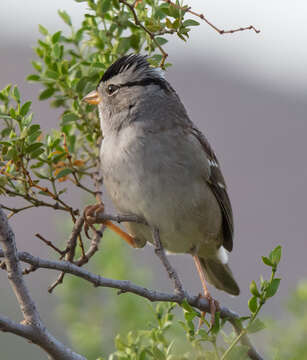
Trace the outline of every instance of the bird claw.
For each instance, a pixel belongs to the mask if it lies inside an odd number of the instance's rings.
[[[208,292],[203,295],[204,294],[198,294],[199,298],[204,298],[208,300],[211,317],[210,324],[209,332],[211,330],[214,325],[215,321],[215,315],[217,311],[220,311],[220,306],[218,301],[212,298],[212,296]],[[198,330],[200,328],[203,322],[202,318],[204,318],[206,314],[206,312],[202,312],[202,317],[199,322],[198,326]]]
[[[84,231],[88,239],[89,237],[90,239],[89,233],[89,229],[91,228],[95,233],[96,231],[96,230],[93,225],[93,224],[97,223],[96,218],[96,216],[100,213],[104,213],[104,204],[100,203],[99,204],[91,205],[87,206],[84,210],[83,215],[84,213]]]

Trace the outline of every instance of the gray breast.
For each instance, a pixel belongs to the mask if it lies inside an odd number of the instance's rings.
[[[125,214],[130,213],[144,217],[148,223],[159,228],[164,246],[169,250],[175,252],[188,252],[192,247],[202,243],[212,243],[215,248],[221,232],[221,212],[218,204],[206,181],[209,176],[209,164],[199,143],[193,136],[186,133],[181,129],[173,129],[160,132],[149,132],[144,130],[139,123],[124,129],[112,136],[106,136],[101,149],[101,158],[105,185],[118,211]],[[132,225],[129,229],[138,237],[145,237],[147,241],[151,241],[150,233],[145,231],[143,227]]]

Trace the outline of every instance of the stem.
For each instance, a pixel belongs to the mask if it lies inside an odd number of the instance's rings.
[[[226,358],[235,346],[241,339],[243,336],[247,334],[247,330],[246,329],[242,329],[239,335],[237,336],[229,347],[222,356],[220,360],[225,360]]]

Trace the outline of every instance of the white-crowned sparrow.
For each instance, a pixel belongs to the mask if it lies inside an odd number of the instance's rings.
[[[176,253],[189,253],[193,255],[197,265],[201,265],[207,280],[217,288],[237,296],[240,290],[227,263],[228,253],[233,249],[233,219],[231,206],[223,176],[217,159],[207,140],[190,120],[184,107],[175,91],[164,78],[160,70],[150,67],[145,57],[140,55],[128,55],[119,59],[107,69],[98,85],[96,90],[87,95],[84,100],[93,104],[98,104],[102,131],[104,136],[101,149],[101,159],[104,184],[120,214],[133,214],[144,218],[148,224],[159,229],[162,244],[168,251]],[[126,228],[139,247],[144,246],[147,241],[152,242],[151,231],[147,226],[135,223],[125,223]],[[205,288],[205,294],[210,296]]]

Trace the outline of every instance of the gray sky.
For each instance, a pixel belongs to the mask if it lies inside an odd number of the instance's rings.
[[[249,32],[220,36],[204,23],[192,32],[190,41],[186,44],[180,41],[176,45],[176,50],[187,53],[187,51],[196,50],[202,60],[210,58],[214,61],[218,58],[221,66],[230,68],[246,81],[265,83],[267,87],[274,90],[300,92],[306,91],[307,75],[305,68],[307,61],[307,49],[306,45],[307,24],[306,19],[307,3],[300,0],[260,0],[256,1],[246,0],[222,0],[216,1],[190,0],[186,2],[195,10],[203,13],[216,25],[224,29],[234,28],[240,26],[254,25],[262,31],[259,35]],[[41,23],[48,28],[56,30],[60,27],[65,28],[55,11],[60,8],[67,10],[72,16],[76,23],[80,22],[85,7],[84,3],[77,3],[72,0],[55,0],[51,1],[31,0],[11,0],[9,1],[0,1],[0,39],[3,47],[6,41],[10,42],[17,39],[21,42],[28,42],[31,38],[35,39],[37,35],[37,24]],[[192,56],[196,56],[194,51]]]

